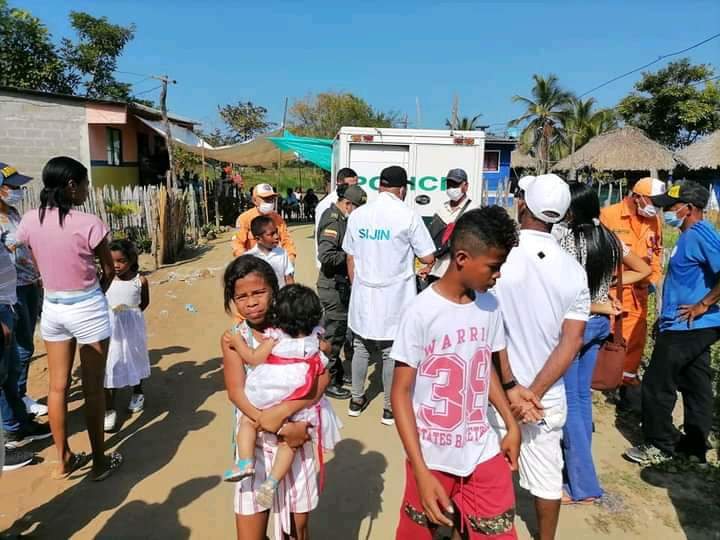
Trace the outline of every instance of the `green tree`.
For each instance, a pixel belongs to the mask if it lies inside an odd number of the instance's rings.
[[[325,92],[295,102],[290,109],[290,127],[299,134],[309,136],[331,138],[335,137],[341,127],[391,127],[397,123],[397,114],[377,111],[363,99],[350,93]]]
[[[130,98],[131,85],[117,81],[114,76],[117,66],[117,61],[127,43],[134,38],[135,26],[124,27],[110,23],[106,17],[96,18],[86,13],[70,11],[70,20],[78,38],[77,42],[73,42],[69,39],[63,37],[60,53],[67,67],[67,72],[76,93],[81,93],[87,97],[126,100]]]
[[[526,124],[521,134],[521,139],[531,149],[533,154],[539,158],[539,172],[545,172],[550,168],[551,147],[562,138],[562,134],[557,128],[561,125],[571,99],[572,94],[561,88],[557,77],[551,74],[546,77],[537,74],[533,75],[534,84],[531,98],[516,95],[512,97],[513,102],[520,103],[526,107],[526,111],[519,117],[508,124],[512,127]]]
[[[72,86],[65,76],[65,67],[52,42],[50,33],[40,20],[25,10],[10,8],[5,0],[0,0],[0,85],[54,92],[72,93]]]
[[[561,136],[561,154],[565,155],[582,146],[595,136],[617,127],[617,117],[611,109],[596,109],[596,99],[590,98],[584,100],[573,97],[562,117],[562,125],[559,129]]]
[[[235,105],[226,105],[218,108],[220,116],[226,124],[231,133],[230,137],[232,142],[246,141],[271,129],[275,124],[267,120],[267,109],[261,106],[255,105],[251,102],[240,102]]]
[[[641,128],[653,139],[661,143],[674,148],[685,146],[695,141],[699,136],[720,129],[720,84],[716,81],[709,81],[716,73],[710,65],[694,65],[686,58],[669,64],[655,73],[643,73],[641,80],[634,85],[635,91],[621,100],[617,108],[620,114],[628,124]]]
[[[483,114],[479,114],[471,118],[469,117],[464,117],[458,118],[457,125],[456,129],[462,131],[471,131],[475,130],[479,128],[478,122],[482,115]],[[447,128],[452,129],[452,120],[447,118],[445,124]]]

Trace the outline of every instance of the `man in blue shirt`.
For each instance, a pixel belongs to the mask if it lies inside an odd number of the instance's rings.
[[[708,190],[696,182],[684,181],[671,187],[666,194],[652,198],[653,205],[664,209],[664,220],[667,225],[680,229],[681,234],[671,256],[663,288],[662,310],[658,323],[658,335],[652,357],[642,382],[642,422],[645,444],[630,449],[624,454],[629,460],[642,464],[657,463],[678,455],[695,458],[702,463],[706,462],[707,437],[712,426],[713,399],[710,348],[720,337],[720,312],[717,303],[720,298],[720,236],[702,217],[710,195]],[[684,434],[678,438],[672,419],[677,389],[682,393],[684,406]]]

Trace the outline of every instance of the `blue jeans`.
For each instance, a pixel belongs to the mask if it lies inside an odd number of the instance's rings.
[[[41,297],[40,288],[37,284],[16,287],[18,303],[14,306],[17,316],[17,323],[15,333],[16,347],[20,365],[20,372],[18,380],[18,393],[21,398],[27,394],[27,381],[30,362],[34,353],[34,336],[40,308]]]
[[[598,481],[593,461],[591,448],[593,427],[592,416],[592,397],[591,384],[593,372],[600,347],[611,331],[608,316],[594,316],[589,319],[585,329],[583,346],[579,354],[564,375],[564,381],[567,403],[567,419],[563,431],[563,443],[565,462],[565,472],[567,483],[565,487],[567,494],[574,500],[580,500],[591,497],[601,497],[603,492]]]
[[[21,426],[26,425],[30,420],[26,411],[24,403],[18,393],[18,382],[21,370],[14,339],[15,325],[15,314],[12,305],[0,305],[0,321],[8,327],[12,334],[11,343],[0,351],[0,362],[5,366],[0,371],[7,371],[7,376],[0,389],[0,412],[3,428],[6,432],[13,432],[19,430]]]

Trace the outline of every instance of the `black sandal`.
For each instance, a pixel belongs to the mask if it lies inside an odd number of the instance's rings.
[[[82,468],[86,466],[91,459],[89,454],[81,452],[77,454],[72,454],[68,462],[69,470],[63,473],[59,473],[55,470],[51,475],[53,479],[59,480],[63,480],[69,478],[73,473]]]
[[[98,482],[105,480],[120,468],[123,462],[123,456],[118,452],[113,452],[107,456],[109,459],[109,465],[107,469],[98,475],[92,478],[93,481]]]

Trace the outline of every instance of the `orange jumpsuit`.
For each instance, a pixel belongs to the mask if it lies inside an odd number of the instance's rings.
[[[623,336],[627,343],[627,351],[624,369],[624,384],[632,385],[639,383],[637,375],[645,347],[647,334],[648,298],[650,284],[657,286],[660,282],[662,275],[662,227],[659,217],[647,218],[638,215],[632,203],[627,198],[601,210],[601,221],[608,229],[612,230],[631,252],[642,258],[651,266],[652,272],[648,279],[623,288],[622,301],[624,315],[623,326]]]
[[[258,208],[254,207],[239,215],[236,223],[237,231],[233,237],[232,242],[233,256],[237,257],[255,246],[256,242],[252,234],[250,226],[253,219],[261,215]],[[296,256],[296,247],[283,218],[277,212],[273,212],[267,215],[272,218],[277,227],[280,238],[280,246],[286,250],[290,258],[294,261]]]

